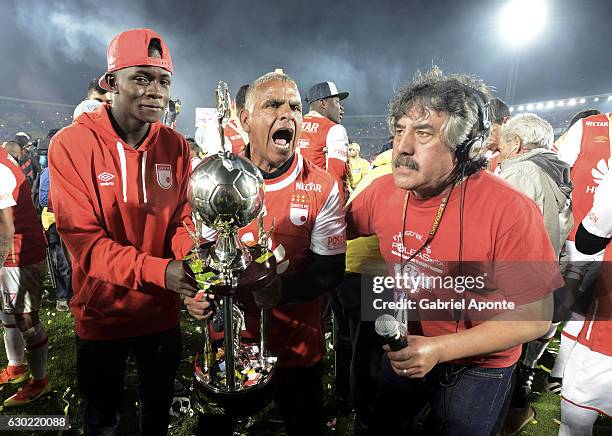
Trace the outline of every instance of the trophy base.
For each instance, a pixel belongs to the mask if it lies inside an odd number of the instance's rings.
[[[247,338],[242,338],[235,356],[232,352],[228,358],[235,362],[234,385],[232,389],[227,388],[226,382],[223,339],[213,341],[209,349],[214,355],[205,356],[197,354],[194,364],[194,388],[198,402],[204,406],[213,404],[223,409],[229,414],[236,416],[250,415],[264,408],[272,399],[276,388],[275,373],[276,357],[266,357],[261,361],[259,343],[249,343]],[[208,276],[206,292],[222,298],[233,297],[254,308],[254,303],[251,293],[268,285],[276,276],[276,260],[271,252],[259,245],[245,246],[252,260],[245,269],[231,270],[231,277],[224,276],[214,268],[209,252],[214,244],[212,242],[200,246],[199,253],[200,259],[207,259],[206,264],[201,274],[194,274],[186,260],[183,264],[186,275],[195,287],[202,289],[202,281],[197,280],[198,276]],[[223,324],[225,328],[234,328],[234,322]]]
[[[227,413],[233,416],[241,416],[250,415],[263,409],[272,400],[276,385],[275,372],[276,357],[268,357],[263,360],[263,367],[259,365],[259,357],[251,356],[251,363],[256,362],[256,365],[251,365],[241,371],[236,370],[236,387],[231,391],[225,384],[225,376],[221,370],[224,365],[223,359],[217,357],[211,366],[206,365],[206,356],[198,354],[195,359],[194,364],[195,389],[197,399],[201,405],[213,405],[222,409]],[[246,344],[242,346],[245,355],[251,347],[257,346]],[[242,358],[243,362],[249,358]],[[217,341],[218,344],[223,341]]]

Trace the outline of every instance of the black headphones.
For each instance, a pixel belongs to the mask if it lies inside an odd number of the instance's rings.
[[[492,112],[490,105],[484,93],[468,86],[464,85],[466,95],[476,101],[478,108],[478,126],[476,132],[472,133],[473,137],[469,137],[465,141],[456,147],[455,154],[460,163],[465,163],[472,160],[478,156],[484,148],[486,139],[491,128]]]

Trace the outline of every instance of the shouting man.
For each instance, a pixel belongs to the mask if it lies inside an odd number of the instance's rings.
[[[337,183],[321,169],[294,152],[302,129],[301,99],[295,82],[283,73],[269,73],[252,82],[247,92],[245,108],[241,113],[241,122],[250,139],[245,154],[262,172],[265,183],[265,227],[269,228],[275,220],[270,247],[276,257],[278,278],[271,285],[281,296],[279,306],[271,310],[269,343],[272,354],[278,356],[277,389],[275,400],[289,435],[323,434],[323,388],[322,383],[324,347],[321,325],[321,295],[338,284],[342,278],[344,267],[345,239],[345,221]],[[205,316],[207,307],[191,298],[186,298],[185,302],[191,314],[200,320]],[[257,222],[253,223],[239,231],[244,241],[257,240]],[[259,333],[259,319],[246,317],[246,330],[256,337]]]

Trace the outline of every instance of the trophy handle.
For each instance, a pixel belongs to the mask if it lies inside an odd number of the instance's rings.
[[[263,208],[258,217],[258,244],[262,247],[264,251],[269,251],[268,247],[268,243],[275,226],[275,218],[273,218],[270,229],[267,231],[264,230],[264,221],[263,223],[264,216],[264,210]]]
[[[224,158],[226,153],[225,142],[224,128],[230,119],[231,115],[231,101],[227,83],[219,80],[215,93],[219,127],[220,140],[221,148],[219,152],[219,157]]]

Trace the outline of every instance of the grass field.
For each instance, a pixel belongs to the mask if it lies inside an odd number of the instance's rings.
[[[62,433],[66,435],[83,434],[83,403],[79,396],[75,378],[75,359],[73,319],[69,313],[56,311],[54,301],[46,301],[42,305],[41,318],[49,334],[49,376],[53,389],[49,395],[21,408],[1,410],[0,414],[10,415],[61,415],[68,414],[72,429]],[[537,413],[536,418],[523,430],[522,435],[545,436],[552,436],[558,433],[560,414],[558,397],[544,390],[545,371],[539,369],[537,375],[531,399]],[[240,433],[254,435],[283,434],[283,428],[274,406],[271,405],[254,418],[241,423],[239,427]],[[179,378],[186,386],[191,383],[190,361],[200,342],[200,336],[196,329],[197,323],[185,314],[182,321],[184,349]],[[122,434],[137,434],[135,365],[128,363],[122,427]],[[169,434],[185,436],[194,434],[196,418],[188,412],[172,418]],[[326,397],[326,408],[330,411],[329,421],[334,422],[333,377],[332,352],[326,356],[326,373],[325,377]],[[328,426],[328,434],[347,435],[352,433],[352,421],[350,417],[338,417],[333,425]],[[612,420],[600,418],[596,424],[595,435],[612,435]],[[17,386],[9,385],[0,390],[2,400],[8,397],[17,390]],[[16,432],[10,433],[26,435],[56,434],[59,432],[40,432]],[[0,347],[0,365],[6,365],[4,347]]]

